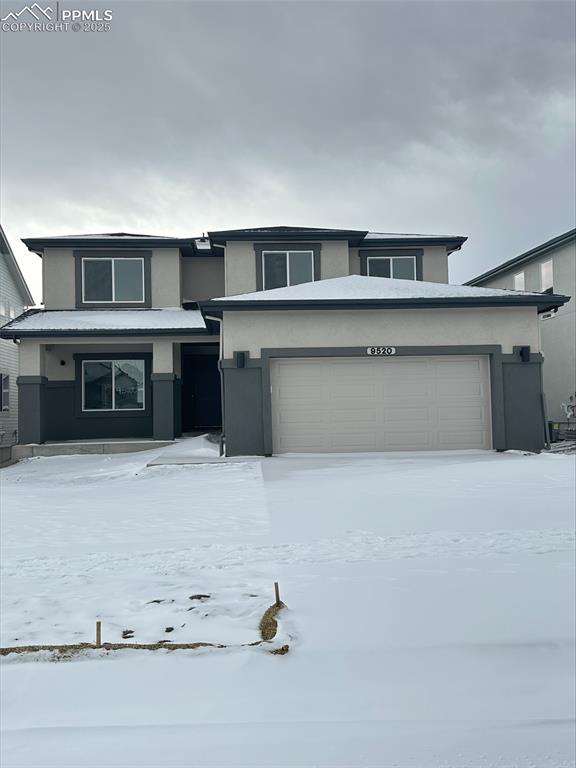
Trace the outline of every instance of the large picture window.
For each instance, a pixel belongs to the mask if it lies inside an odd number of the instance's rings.
[[[314,281],[314,256],[313,251],[304,250],[300,251],[262,251],[263,290],[278,288],[310,282]]]
[[[367,256],[367,272],[368,276],[384,277],[388,278],[416,280],[416,259],[412,256],[393,256],[389,257],[379,256]]]
[[[97,258],[83,257],[82,262],[82,301],[88,303],[144,303],[144,258]]]
[[[112,411],[145,410],[145,365],[144,360],[82,360],[82,411]]]

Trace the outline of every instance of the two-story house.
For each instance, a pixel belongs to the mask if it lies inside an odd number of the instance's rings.
[[[173,439],[183,432],[222,427],[227,455],[265,455],[288,452],[540,448],[544,439],[538,314],[565,304],[566,296],[448,285],[448,256],[462,247],[465,237],[374,233],[366,231],[291,227],[214,231],[201,238],[152,237],[125,233],[26,239],[26,246],[43,258],[45,310],[26,313],[2,330],[2,336],[20,341],[20,442],[125,438]]]
[[[18,347],[10,340],[0,339],[0,449],[15,442],[18,428],[18,390],[17,386],[18,368]],[[22,314],[25,307],[32,306],[34,302],[2,227],[0,225],[0,327]],[[2,463],[4,451],[0,450],[0,464]]]
[[[572,296],[576,291],[576,229],[572,229],[513,258],[469,281],[466,285],[564,294]],[[566,421],[567,415],[561,404],[568,404],[570,396],[576,397],[576,314],[574,302],[571,302],[541,315],[541,346],[544,357],[543,374],[543,384],[549,418],[558,422]]]

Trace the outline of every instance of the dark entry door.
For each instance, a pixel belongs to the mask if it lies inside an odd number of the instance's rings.
[[[220,429],[222,425],[221,402],[221,389],[220,374],[218,368],[218,351],[213,347],[193,347],[196,345],[187,345],[183,348],[182,357],[182,411],[183,431],[188,432],[209,429]]]

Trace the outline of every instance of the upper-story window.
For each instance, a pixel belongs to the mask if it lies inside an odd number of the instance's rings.
[[[143,303],[145,294],[144,281],[144,258],[124,258],[120,257],[102,258],[82,257],[82,298],[85,303]]]
[[[540,289],[542,292],[547,291],[551,291],[553,288],[553,263],[552,259],[540,263]]]
[[[525,290],[525,274],[523,271],[515,274],[513,279],[514,283],[514,290],[523,291]]]
[[[276,251],[268,250],[262,252],[262,263],[263,285],[264,290],[278,288],[314,281],[314,254],[312,250],[298,250]]]
[[[367,256],[367,275],[371,276],[413,280],[416,280],[416,258],[413,256],[392,256],[388,257],[380,256]]]
[[[109,307],[126,308],[147,308],[152,306],[151,277],[151,268],[152,252],[141,250],[89,250],[74,251],[76,275],[75,282],[76,308],[105,308]]]

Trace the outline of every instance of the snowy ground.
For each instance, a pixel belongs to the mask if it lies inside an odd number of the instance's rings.
[[[436,768],[568,768],[574,762],[574,556],[573,552],[574,456],[467,453],[289,457],[242,463],[146,466],[160,451],[127,455],[36,458],[0,471],[2,518],[2,645],[92,641],[95,619],[102,619],[104,640],[119,641],[123,630],[134,630],[134,641],[215,642],[237,645],[257,639],[258,619],[272,600],[275,579],[289,608],[280,632],[293,638],[288,656],[271,656],[259,648],[166,652],[126,651],[105,657],[96,653],[61,664],[10,656],[2,664],[2,768],[210,766]],[[195,594],[211,595],[207,600],[189,600]],[[193,444],[179,453],[198,454]]]

